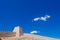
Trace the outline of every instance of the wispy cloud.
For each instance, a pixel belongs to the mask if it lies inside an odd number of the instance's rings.
[[[43,17],[38,17],[33,19],[33,21],[37,21],[42,20],[43,21],[47,21],[47,19],[48,19],[52,16],[46,15]]]
[[[40,32],[41,31],[37,31],[36,30],[29,32],[32,34],[36,34]]]

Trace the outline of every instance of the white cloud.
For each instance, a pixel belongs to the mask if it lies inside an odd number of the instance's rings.
[[[29,32],[32,34],[41,32],[39,31],[34,31],[36,30]]]
[[[48,19],[52,16],[46,15],[43,17],[38,17],[33,19],[33,21],[39,21],[37,20],[47,21],[47,19]]]
[[[37,17],[39,18],[34,18],[34,21],[37,21],[41,18]]]

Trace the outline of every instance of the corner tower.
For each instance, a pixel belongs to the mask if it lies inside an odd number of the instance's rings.
[[[13,31],[14,32],[16,32],[16,37],[19,37],[23,35],[22,28],[19,27],[21,26],[16,26]]]

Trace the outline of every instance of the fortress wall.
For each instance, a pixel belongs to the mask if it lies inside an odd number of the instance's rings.
[[[48,37],[35,35],[33,34],[25,34],[23,33],[21,28],[18,26],[19,27],[15,27],[13,31],[14,32],[0,32],[0,40],[56,40],[58,39]]]
[[[16,36],[16,32],[0,32],[0,37],[15,37]]]

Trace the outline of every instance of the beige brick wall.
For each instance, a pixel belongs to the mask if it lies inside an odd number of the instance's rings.
[[[57,39],[48,37],[35,35],[33,34],[23,34],[22,29],[18,26],[19,27],[14,27],[16,28],[12,31],[14,32],[0,32],[0,39],[3,40],[59,40]]]
[[[12,37],[16,36],[16,32],[0,32],[0,37]]]

